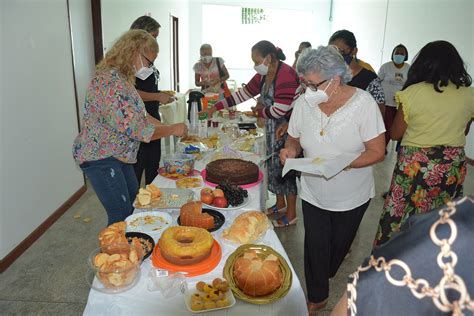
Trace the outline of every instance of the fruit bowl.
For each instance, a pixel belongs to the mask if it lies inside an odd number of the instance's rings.
[[[164,169],[165,173],[169,175],[189,175],[194,170],[195,156],[188,154],[175,154],[173,155],[169,155],[163,158]]]
[[[134,286],[139,278],[140,272],[140,265],[142,261],[142,249],[137,250],[134,246],[127,243],[117,243],[103,246],[92,251],[88,258],[89,270],[87,278],[92,288],[99,291],[109,293],[118,293],[126,290]]]

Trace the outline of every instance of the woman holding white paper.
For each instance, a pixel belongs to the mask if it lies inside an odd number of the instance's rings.
[[[346,85],[351,79],[352,75],[342,56],[334,46],[325,47],[321,46],[317,49],[305,50],[301,55],[297,64],[297,72],[301,76],[302,85],[305,91],[295,102],[288,130],[289,135],[284,148],[279,153],[283,165],[288,158],[296,158],[303,150],[304,158],[314,158],[316,163],[324,163],[325,158],[356,154],[357,158],[334,176],[329,178],[304,172],[301,176],[301,193],[305,232],[305,273],[308,298],[308,309],[311,316],[327,304],[329,293],[329,278],[334,276],[347,253],[355,236],[360,223],[372,197],[375,193],[372,165],[384,159],[385,144],[383,119],[377,104],[368,92]]]

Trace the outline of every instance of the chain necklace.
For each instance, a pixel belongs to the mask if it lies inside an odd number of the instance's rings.
[[[353,282],[347,286],[350,296],[348,300],[348,308],[353,316],[357,314],[357,308],[355,304],[357,297],[357,291],[356,287],[359,277],[359,273],[367,271],[372,268],[379,272],[384,272],[388,281],[395,286],[402,287],[408,287],[412,293],[417,299],[421,299],[425,297],[430,297],[437,308],[445,313],[450,312],[454,315],[463,315],[463,311],[474,312],[474,300],[470,296],[467,288],[463,279],[455,273],[455,267],[458,261],[458,257],[451,247],[457,237],[457,227],[454,221],[450,217],[456,213],[456,204],[463,202],[467,199],[474,202],[470,197],[466,197],[456,202],[448,202],[446,207],[439,211],[440,218],[431,226],[430,233],[430,237],[434,244],[440,247],[440,251],[437,257],[437,263],[444,275],[436,286],[431,287],[428,281],[421,278],[415,279],[412,275],[411,269],[404,261],[397,259],[393,259],[387,262],[384,257],[375,258],[372,254],[367,265],[358,267],[357,271],[352,274]],[[452,234],[447,238],[440,239],[436,234],[436,229],[438,225],[449,225]],[[394,267],[401,268],[405,274],[400,280],[394,279],[390,272]],[[450,298],[446,293],[448,289],[458,292],[457,298]]]
[[[321,120],[320,127],[320,133],[319,131],[320,136],[324,136],[325,133],[324,130],[325,129],[327,128],[332,117],[332,115],[329,115],[329,118],[327,122],[323,128],[323,116],[325,113],[320,109],[321,114],[320,116]]]
[[[320,127],[320,133],[319,131],[320,136],[324,136],[325,135],[325,131],[324,131],[328,126],[332,117],[334,117],[331,115],[335,113],[335,112],[330,115],[326,115],[328,116],[328,120],[324,127],[323,126],[323,115],[325,115],[320,106],[319,104],[319,109],[321,113],[320,120],[321,118]],[[333,95],[337,95],[338,93],[339,86],[332,91],[328,98],[328,101]]]

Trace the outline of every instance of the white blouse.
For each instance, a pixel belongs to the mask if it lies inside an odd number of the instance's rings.
[[[302,94],[294,103],[294,108],[290,119],[288,131],[289,135],[299,139],[305,157],[310,158],[334,156],[344,153],[352,153],[359,154],[366,150],[363,143],[373,139],[385,131],[383,119],[377,104],[369,93],[357,88],[353,96],[341,107],[329,117],[321,111],[318,105],[309,105]],[[353,209],[365,203],[375,195],[372,166],[361,168],[354,168],[347,171],[342,171],[333,177],[328,179],[323,177],[302,172],[300,198],[322,209],[333,211],[345,211]],[[319,135],[322,128],[324,130],[323,135]]]

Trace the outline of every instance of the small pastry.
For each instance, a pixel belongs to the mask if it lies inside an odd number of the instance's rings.
[[[195,311],[199,311],[204,309],[204,304],[200,301],[193,301],[195,302],[191,302],[191,310]]]
[[[203,288],[204,292],[209,293],[214,289],[212,285],[206,284],[205,284]]]
[[[200,301],[201,303],[202,299],[202,298],[200,294],[199,293],[196,293],[192,294],[191,298],[191,302]]]
[[[211,294],[207,294],[203,296],[202,297],[204,302],[212,301],[212,299],[210,295]]]
[[[211,300],[216,301],[222,298],[222,292],[216,289],[215,289],[210,293],[209,294],[209,295],[211,299]]]
[[[226,292],[229,290],[229,285],[227,281],[225,279],[224,281],[220,283],[217,287],[217,289],[218,289],[223,292],[225,293]]]
[[[217,287],[218,284],[222,283],[222,279],[218,278],[217,278],[213,280],[212,283],[213,287]]]
[[[217,307],[225,307],[229,305],[230,305],[230,303],[228,299],[227,298],[223,298],[223,299],[217,301],[216,304]]]
[[[200,291],[204,291],[204,287],[206,284],[205,282],[201,281],[199,281],[196,285],[196,289]]]
[[[204,308],[207,309],[212,309],[216,308],[216,302],[212,301],[208,301],[204,302]]]

